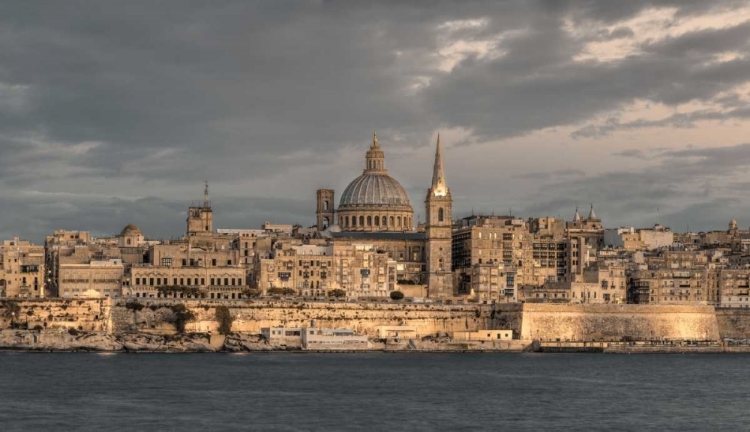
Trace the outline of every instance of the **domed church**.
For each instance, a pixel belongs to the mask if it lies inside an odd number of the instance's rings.
[[[452,221],[452,198],[445,180],[439,135],[437,141],[431,188],[427,192],[425,203],[426,222],[418,230],[414,228],[413,211],[407,192],[395,178],[391,177],[385,167],[385,153],[378,143],[377,134],[373,134],[372,144],[366,153],[364,171],[347,186],[342,195],[337,210],[333,209],[335,193],[330,189],[317,190],[317,228],[323,237],[333,238],[334,243],[359,244],[370,244],[387,253],[389,258],[396,262],[397,277],[400,284],[406,283],[428,286],[425,295],[431,297],[449,297],[453,295],[451,263]]]
[[[413,211],[406,191],[397,180],[390,176],[385,168],[385,156],[377,141],[377,134],[373,134],[373,143],[366,154],[366,162],[363,174],[353,180],[343,192],[337,212],[339,225],[342,230],[362,232],[383,231],[411,231],[413,226]]]

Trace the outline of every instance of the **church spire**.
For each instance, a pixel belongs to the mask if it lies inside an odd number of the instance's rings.
[[[590,211],[588,217],[589,220],[592,220],[597,219],[595,212],[594,214],[593,202],[590,207]]]
[[[575,222],[580,222],[581,220],[581,218],[578,207],[576,206],[575,214],[573,220]]]
[[[434,196],[445,196],[448,192],[448,190],[445,179],[440,139],[439,133],[437,138],[435,158],[435,162],[434,164],[431,191]]]

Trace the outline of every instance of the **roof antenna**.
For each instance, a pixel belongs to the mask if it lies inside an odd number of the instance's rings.
[[[205,184],[203,202],[203,207],[208,207],[210,206],[209,197],[209,186],[208,181],[204,181]]]

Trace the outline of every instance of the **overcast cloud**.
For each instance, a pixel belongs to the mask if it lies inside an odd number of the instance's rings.
[[[736,1],[559,1],[379,2],[212,2],[184,1],[7,2],[0,7],[0,237],[20,236],[38,241],[55,229],[85,229],[101,235],[114,233],[133,221],[151,238],[180,236],[183,232],[186,206],[201,198],[203,180],[210,181],[217,228],[255,228],[266,222],[313,224],[316,188],[334,188],[338,195],[360,172],[372,132],[377,130],[390,173],[408,189],[416,214],[423,215],[423,198],[430,181],[434,140],[438,131],[445,146],[446,173],[455,201],[455,217],[480,212],[571,218],[575,208],[593,204],[606,226],[654,224],[658,206],[661,222],[679,230],[723,229],[731,217],[748,227],[750,147],[750,4]]]

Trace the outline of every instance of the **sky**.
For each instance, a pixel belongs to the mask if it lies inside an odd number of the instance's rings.
[[[733,217],[743,229],[750,227],[750,7],[747,1],[433,1],[429,2],[269,1],[72,1],[4,2],[0,7],[0,238],[20,237],[40,241],[56,229],[85,229],[96,235],[116,234],[128,223],[136,223],[149,239],[184,235],[187,206],[202,198],[204,180],[209,182],[216,228],[259,228],[263,222],[314,224],[316,188],[335,188],[338,197],[364,167],[364,155],[375,131],[386,154],[386,168],[408,191],[417,219],[424,219],[424,196],[430,184],[436,135],[441,134],[447,181],[454,199],[454,218],[483,213],[571,219],[577,206],[585,213],[591,203],[606,227],[666,225],[676,231],[724,229]]]

